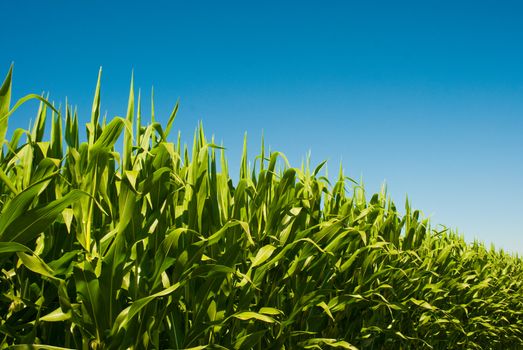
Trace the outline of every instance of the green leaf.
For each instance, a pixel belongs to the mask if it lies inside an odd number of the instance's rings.
[[[12,222],[26,212],[29,207],[40,193],[47,187],[50,182],[50,178],[35,183],[18,194],[5,205],[4,206],[0,215],[0,241],[7,241],[4,237],[6,229]]]
[[[9,349],[22,350],[73,350],[75,349],[69,348],[38,344],[24,344],[22,345],[14,345],[9,347]]]
[[[23,252],[26,253],[33,253],[32,250],[25,246],[21,244],[14,242],[0,242],[0,254],[5,253]]]
[[[175,291],[180,287],[181,283],[177,283],[161,291],[146,297],[139,299],[135,301],[128,307],[121,312],[116,319],[113,328],[113,333],[119,332],[118,331],[123,328],[126,328],[130,321],[146,306],[152,301],[157,298],[169,295]]]
[[[357,350],[359,349],[345,341],[341,340],[326,338],[313,338],[299,343],[299,345],[306,349],[324,349],[325,347],[332,348],[340,348],[350,350]]]
[[[116,142],[120,135],[124,127],[130,127],[124,119],[117,117],[116,116],[109,124],[105,126],[101,134],[94,144],[91,150],[92,154],[96,155],[100,153],[108,153],[112,148]]]
[[[231,316],[238,319],[244,321],[253,319],[268,323],[273,323],[277,322],[276,320],[269,316],[259,313],[248,311],[237,313]]]
[[[271,245],[268,245],[264,246],[258,251],[256,255],[252,260],[252,262],[251,267],[255,267],[260,265],[270,258],[276,248],[277,247],[275,247]]]
[[[163,136],[162,135],[163,141],[166,141],[169,134],[170,134],[171,128],[176,117],[179,107],[179,101],[177,101],[169,117]]]
[[[84,261],[81,265],[76,265],[73,270],[76,289],[78,295],[78,299],[82,304],[83,323],[90,326],[89,330],[92,334],[96,334],[97,339],[101,339],[103,333],[109,326],[108,311],[105,294],[100,285],[100,281],[94,272],[92,266],[88,261]]]
[[[58,308],[48,314],[41,317],[39,319],[40,322],[60,322],[68,320],[72,317],[71,316],[70,312],[65,313],[60,309],[62,308]]]
[[[63,210],[79,200],[86,195],[83,191],[77,190],[73,190],[65,196],[49,203],[44,206],[32,209],[20,215],[10,222],[6,228],[0,232],[0,240],[5,241],[16,242],[24,244],[36,238],[40,233],[45,231],[49,225],[53,223]],[[2,213],[2,216],[11,214],[10,210],[8,213]]]
[[[55,277],[55,272],[36,255],[31,256],[26,254],[22,252],[18,252],[17,254],[23,264],[30,270],[43,276],[50,278],[54,280],[60,280]]]
[[[101,83],[102,67],[100,67],[98,75],[97,82],[95,90],[95,94],[93,100],[91,115],[91,122],[92,132],[89,136],[89,144],[92,145],[97,141],[98,137],[99,120],[100,114],[100,93]]]
[[[260,314],[271,315],[273,315],[274,316],[283,314],[284,313],[280,310],[275,308],[269,307],[261,307],[259,311]]]
[[[0,150],[3,145],[5,138],[8,126],[8,121],[7,117],[5,117],[8,113],[10,106],[11,95],[12,79],[13,64],[11,64],[10,68],[4,81],[0,89]]]

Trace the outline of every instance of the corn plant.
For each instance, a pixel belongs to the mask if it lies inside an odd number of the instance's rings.
[[[78,113],[67,101],[61,109],[42,96],[30,94],[11,105],[12,66],[0,90],[0,283],[0,348],[27,349],[292,349],[514,349],[523,348],[523,272],[520,258],[475,242],[471,244],[450,230],[436,230],[407,202],[402,216],[384,189],[368,198],[362,186],[344,175],[342,168],[333,181],[322,174],[324,162],[312,170],[308,161],[299,168],[292,167],[282,153],[261,151],[250,165],[245,143],[237,182],[232,182],[224,149],[207,138],[200,123],[190,146],[169,139],[178,109],[177,103],[164,125],[156,121],[153,98],[148,123],[144,123],[145,113],[131,83],[127,113],[124,117],[101,118],[101,70],[98,77],[90,119],[82,138]],[[17,129],[8,133],[8,123],[20,105],[32,99],[40,101],[32,130]]]

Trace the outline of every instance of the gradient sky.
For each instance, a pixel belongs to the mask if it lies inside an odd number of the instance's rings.
[[[523,2],[519,1],[183,1],[0,1],[0,74],[5,75],[11,62],[15,63],[13,94],[16,99],[28,93],[49,91],[51,100],[77,103],[83,123],[88,120],[98,68],[103,65],[102,108],[110,116],[125,114],[131,70],[135,71],[135,84],[148,100],[154,84],[157,117],[164,122],[178,97],[182,105],[175,125],[189,141],[199,120],[203,121],[206,132],[225,142],[232,168],[237,168],[244,132],[248,133],[252,157],[257,152],[262,131],[270,148],[284,152],[296,167],[310,149],[314,164],[328,158],[332,177],[341,161],[349,177],[363,178],[368,192],[376,192],[385,180],[394,201],[402,208],[407,193],[412,204],[438,223],[460,230],[468,241],[476,238],[514,252],[523,253],[523,101]],[[35,102],[23,108],[10,119],[10,129],[28,126],[36,111]]]

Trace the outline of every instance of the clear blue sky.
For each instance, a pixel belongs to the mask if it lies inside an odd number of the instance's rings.
[[[5,73],[14,60],[14,98],[33,92],[49,91],[54,101],[68,99],[79,106],[82,120],[87,121],[98,68],[103,65],[102,108],[109,116],[125,114],[130,74],[134,67],[136,84],[149,99],[150,87],[154,84],[157,112],[163,121],[179,96],[181,107],[176,126],[188,141],[198,120],[203,120],[206,131],[225,143],[233,167],[237,167],[244,131],[249,133],[251,156],[257,151],[262,129],[267,143],[286,154],[296,167],[310,149],[315,163],[327,158],[333,174],[341,159],[348,175],[358,179],[362,176],[369,192],[375,192],[385,180],[393,199],[401,207],[407,193],[413,204],[434,221],[460,230],[468,240],[478,238],[509,250],[523,253],[523,48],[523,1],[356,1],[162,1],[75,1],[55,0],[51,1],[0,1],[0,70]],[[14,116],[9,128],[26,127],[36,108],[33,104]]]

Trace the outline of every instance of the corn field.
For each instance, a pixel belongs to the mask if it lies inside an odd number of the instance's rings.
[[[520,257],[486,247],[480,242],[466,243],[462,237],[445,229],[438,231],[407,203],[403,216],[388,197],[385,189],[367,199],[363,188],[340,172],[332,182],[323,173],[324,162],[313,169],[307,162],[299,168],[291,167],[281,153],[261,151],[250,164],[245,145],[236,184],[230,177],[224,148],[206,138],[202,125],[197,128],[192,147],[168,140],[178,109],[176,104],[166,124],[157,123],[152,99],[146,122],[139,95],[135,98],[132,81],[126,117],[100,118],[100,74],[96,87],[91,116],[83,137],[77,114],[68,103],[59,108],[40,95],[31,94],[11,104],[12,66],[0,90],[0,233],[0,337],[2,349],[476,349],[523,349],[523,271]],[[21,104],[36,99],[40,104],[31,130],[17,129],[8,133],[8,122]]]

